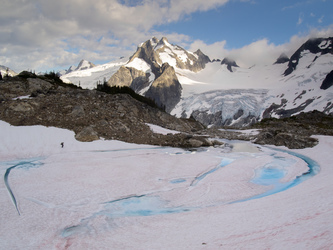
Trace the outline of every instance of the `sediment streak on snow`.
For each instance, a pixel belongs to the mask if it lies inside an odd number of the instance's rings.
[[[36,160],[35,159],[32,161],[24,161],[20,162],[13,166],[8,168],[5,173],[4,176],[4,182],[9,194],[14,205],[18,213],[18,215],[21,215],[20,211],[18,207],[17,201],[13,192],[9,184],[8,179],[10,173],[12,169],[13,169],[20,166],[31,165],[35,166],[36,164],[32,163]]]
[[[21,165],[22,164],[18,164],[16,165],[15,165],[7,169],[4,176],[4,182],[9,194],[14,205],[18,213],[19,216],[20,214],[20,213],[17,203],[16,199],[12,190],[10,187],[8,180],[8,178],[10,171],[16,167]]]

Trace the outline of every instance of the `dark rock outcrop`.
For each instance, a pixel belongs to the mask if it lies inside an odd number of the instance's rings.
[[[333,69],[331,72],[327,74],[325,78],[320,87],[320,89],[326,90],[326,89],[330,88],[333,84]]]
[[[221,65],[227,65],[227,69],[231,72],[233,72],[232,67],[239,67],[236,62],[232,59],[225,57],[227,58],[225,58],[222,60]]]
[[[327,115],[321,112],[316,110],[309,112],[305,113],[303,112],[297,115],[291,117],[280,119],[272,118],[264,119],[259,123],[256,124],[252,127],[261,129],[259,134],[252,140],[256,143],[261,144],[269,144],[279,146],[285,146],[289,148],[298,148],[313,147],[318,143],[317,139],[311,137],[311,135],[333,135],[333,115]]]
[[[216,127],[221,127],[223,126],[222,115],[222,111],[219,111],[213,114],[211,112],[210,114],[208,110],[202,111],[196,110],[192,112],[191,117],[197,121],[198,121],[205,125],[206,126],[212,125],[212,124]]]
[[[288,56],[284,53],[282,53],[279,57],[274,64],[283,64],[289,61],[290,60]]]
[[[304,109],[314,101],[314,98],[310,99],[308,99],[306,100],[298,106],[294,108],[290,109],[285,109],[285,105],[287,102],[287,100],[286,99],[282,99],[281,102],[282,103],[278,105],[274,103],[268,108],[263,112],[263,118],[269,118],[276,115],[280,118],[284,118],[289,117],[304,110]]]
[[[254,141],[255,143],[264,145],[265,144],[279,146],[285,146],[292,149],[297,149],[316,146],[315,145],[319,142],[314,138],[307,136],[278,131],[273,129],[270,130],[266,131],[260,133]]]

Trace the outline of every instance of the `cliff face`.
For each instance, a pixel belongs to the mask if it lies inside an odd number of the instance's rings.
[[[109,80],[107,84],[110,86],[118,86],[122,87],[123,86],[131,87],[134,91],[138,92],[149,85],[149,80],[150,74],[136,69],[135,68],[122,66]]]
[[[165,63],[161,68],[162,73],[153,83],[146,93],[145,96],[154,100],[158,106],[165,107],[166,112],[170,112],[176,105],[179,101],[181,97],[182,88],[176,76],[175,71],[169,64]]]

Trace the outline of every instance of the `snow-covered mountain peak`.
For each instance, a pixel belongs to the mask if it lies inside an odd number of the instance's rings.
[[[155,68],[161,67],[164,63],[168,63],[171,66],[175,68],[175,70],[180,69],[186,69],[195,72],[201,71],[210,60],[209,57],[204,54],[199,50],[193,53],[182,48],[180,46],[174,45],[168,42],[167,38],[164,37],[160,40],[154,37],[153,38],[139,45],[136,52],[132,56],[129,61],[130,64],[135,58],[139,58],[143,60],[148,64]]]
[[[105,64],[83,69],[84,65],[87,65],[87,61],[84,60],[80,62],[78,67],[72,66],[66,73],[61,75],[62,80],[67,83],[72,83],[79,86],[84,87],[82,88],[92,89],[96,88],[98,82],[100,85],[103,81],[107,81],[119,68],[128,62],[128,59],[123,58]],[[80,64],[83,65],[80,70]],[[76,69],[79,68],[79,70]],[[89,66],[89,61],[88,64]]]
[[[96,65],[88,61],[83,59],[83,61],[82,59],[75,70],[83,70],[92,68],[96,66]]]
[[[163,39],[159,40],[154,49],[155,49],[155,51],[162,47],[166,46],[167,47],[171,49],[172,49],[172,47],[174,46],[169,43],[167,38],[166,37],[162,37],[162,38]]]
[[[15,76],[18,74],[9,68],[5,66],[1,65],[0,66],[0,72],[3,77],[7,75],[10,76]]]

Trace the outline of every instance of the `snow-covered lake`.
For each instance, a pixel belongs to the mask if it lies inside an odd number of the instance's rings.
[[[0,121],[0,172],[3,177],[0,187],[0,217],[0,249],[228,249],[329,249],[333,247],[333,188],[331,184],[333,173],[330,156],[333,148],[333,137],[319,136],[320,143],[315,148],[291,151],[284,148],[262,147],[246,142],[242,145],[235,144],[233,148],[211,148],[189,151],[181,149],[131,144],[115,141],[99,141],[84,143],[76,141],[72,132],[66,130],[39,126],[15,127]]]

